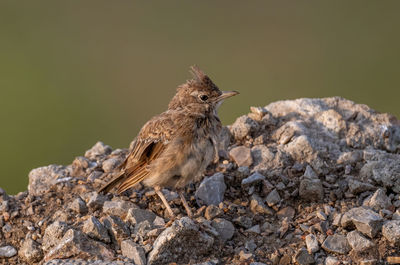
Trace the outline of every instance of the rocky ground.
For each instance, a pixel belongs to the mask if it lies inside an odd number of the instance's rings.
[[[171,221],[163,205],[153,190],[139,186],[121,195],[96,193],[96,189],[100,187],[126,155],[128,150],[114,149],[100,142],[67,166],[52,165],[32,170],[29,175],[29,190],[10,197],[0,188],[0,264],[9,264],[202,264],[206,265],[219,264],[375,264],[400,263],[400,122],[392,116],[378,113],[368,107],[340,98],[302,99],[272,103],[265,107],[252,107],[249,114],[238,118],[234,124],[225,128],[221,138],[220,164],[211,166],[201,182],[189,185],[186,190],[187,199],[195,215],[193,219],[187,217],[177,194],[173,191],[163,190],[179,218]]]

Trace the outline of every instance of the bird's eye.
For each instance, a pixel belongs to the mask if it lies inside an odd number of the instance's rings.
[[[200,98],[202,101],[207,101],[208,100],[208,96],[206,95],[201,95]]]

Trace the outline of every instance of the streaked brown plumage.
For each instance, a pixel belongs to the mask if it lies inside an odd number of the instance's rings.
[[[223,99],[238,94],[237,92],[221,92],[211,79],[195,66],[191,68],[194,78],[177,88],[177,93],[169,103],[168,110],[154,117],[143,126],[133,145],[132,149],[123,163],[119,166],[120,174],[99,190],[102,191],[109,191],[116,186],[119,194],[140,182],[147,186],[154,187],[157,193],[161,198],[170,214],[174,216],[171,209],[160,190],[164,187],[180,190],[191,181],[201,176],[209,164],[213,161],[218,162],[217,141],[222,126],[217,114],[217,110]],[[189,215],[191,215],[190,209],[187,204],[182,193],[180,192],[182,201]]]

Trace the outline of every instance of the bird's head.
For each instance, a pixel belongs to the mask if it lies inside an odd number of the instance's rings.
[[[205,113],[208,112],[215,112],[223,101],[225,99],[232,96],[239,94],[238,92],[234,91],[221,91],[212,81],[206,74],[196,66],[192,66],[191,71],[193,78],[177,88],[177,92],[169,104],[169,109],[174,109],[183,108],[192,109],[193,111]]]

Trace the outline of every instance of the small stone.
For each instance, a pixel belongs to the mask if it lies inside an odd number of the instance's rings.
[[[302,199],[306,201],[319,201],[323,199],[324,193],[322,183],[319,179],[303,178],[300,183],[299,194]]]
[[[327,220],[327,217],[325,213],[319,210],[316,212],[316,215],[320,220],[325,221]]]
[[[393,220],[385,223],[382,228],[382,233],[385,238],[390,242],[395,243],[400,243],[400,220]]]
[[[214,205],[208,205],[205,211],[205,215],[204,215],[207,220],[211,220],[223,214],[223,211],[218,207]]]
[[[236,218],[232,221],[236,224],[247,229],[251,227],[252,225],[252,219],[246,216],[240,216]]]
[[[351,226],[352,222],[356,226],[357,230],[364,234],[368,235],[371,238],[375,237],[375,236],[380,230],[382,226],[382,217],[378,214],[371,210],[361,207],[357,207],[351,209],[342,216],[341,223],[344,228]]]
[[[27,238],[23,243],[19,251],[19,256],[20,256],[25,260],[29,262],[39,262],[43,257],[43,253],[41,249],[39,244],[33,240],[29,238]]]
[[[246,241],[245,244],[245,248],[250,252],[254,252],[254,251],[257,247],[256,243],[255,245],[253,238],[252,240]]]
[[[150,223],[153,223],[156,217],[156,215],[152,212],[151,211],[138,208],[130,208],[126,216],[125,221],[127,221],[131,223],[132,224],[138,224],[146,220]]]
[[[179,196],[177,192],[169,190],[170,189],[162,189],[162,193],[163,193],[167,201],[170,202],[178,198],[179,198]]]
[[[305,249],[301,249],[296,253],[295,257],[295,261],[300,265],[311,264],[315,263],[313,256],[311,256]]]
[[[361,265],[373,265],[377,264],[377,259],[366,259],[364,260],[360,260],[359,263]]]
[[[375,191],[375,192],[369,200],[368,202],[368,206],[377,211],[381,210],[382,209],[388,209],[392,204],[390,199],[381,188]]]
[[[266,214],[273,215],[274,213],[274,211],[270,208],[265,205],[263,201],[258,195],[254,194],[253,194],[250,201],[250,207],[251,211],[255,214],[259,213],[262,214]]]
[[[79,197],[75,199],[70,203],[70,204],[68,208],[77,213],[82,214],[86,214],[88,211],[88,207],[87,207],[85,202]]]
[[[257,130],[259,127],[258,123],[252,119],[245,115],[241,116],[242,117],[237,118],[235,122],[229,127],[229,129],[231,133],[236,140],[241,140],[247,136],[253,131]]]
[[[224,175],[221,173],[217,173],[210,177],[206,177],[201,183],[195,194],[196,200],[199,205],[217,205],[223,201],[226,187],[224,180]]]
[[[347,240],[353,250],[357,252],[363,252],[368,250],[375,246],[375,244],[374,243],[363,236],[357,231],[352,231],[346,235],[347,239]]]
[[[253,254],[251,253],[247,253],[242,250],[241,250],[239,254],[239,259],[242,261],[251,259],[253,256]]]
[[[319,246],[317,238],[312,234],[308,234],[305,239],[308,252],[311,254],[317,252],[319,250]]]
[[[105,196],[96,192],[90,192],[92,193],[88,194],[87,205],[90,209],[95,210],[101,209],[103,206],[104,202],[108,200],[109,199]]]
[[[44,193],[50,190],[51,186],[56,185],[58,180],[67,179],[69,176],[69,174],[65,167],[56,165],[49,165],[49,166],[37,168],[30,171],[29,176],[29,181],[28,190],[30,195],[36,196],[40,196]]]
[[[251,233],[259,234],[261,233],[260,226],[258,225],[254,225],[256,226],[253,226],[246,230],[246,232]]]
[[[189,260],[194,256],[206,255],[209,251],[214,243],[214,239],[205,233],[199,231],[199,227],[188,217],[184,217],[178,220],[177,220],[169,227],[162,232],[155,241],[153,245],[153,249],[148,256],[148,264],[165,264],[179,260],[183,263],[189,263]]]
[[[96,217],[92,216],[87,220],[85,222],[82,231],[91,238],[102,241],[106,243],[112,242],[111,241],[107,230]]]
[[[131,259],[135,262],[136,265],[146,265],[146,257],[144,249],[139,245],[135,243],[131,240],[124,240],[126,241],[122,241],[121,246],[122,255]]]
[[[313,179],[317,179],[318,177],[318,176],[312,168],[312,167],[308,165],[307,164],[306,169],[303,176],[307,178]]]
[[[334,218],[332,224],[334,226],[339,227],[341,225],[341,221],[343,214],[341,213],[336,213],[334,216]]]
[[[104,217],[100,219],[103,224],[107,229],[111,237],[111,239],[114,243],[119,242],[120,242],[124,239],[130,236],[130,231],[128,226],[117,216],[107,216],[109,217]]]
[[[253,161],[250,148],[249,148],[245,146],[239,146],[233,148],[229,151],[229,155],[235,162],[239,167],[244,166],[248,166],[248,167],[252,165]]]
[[[219,234],[221,239],[225,241],[226,240],[230,240],[234,234],[235,230],[235,229],[232,223],[229,221],[222,218],[216,218],[212,221],[211,226],[215,228]]]
[[[350,247],[347,241],[346,237],[336,234],[335,235],[331,235],[326,238],[322,245],[322,248],[327,251],[333,253],[344,255],[348,253],[350,251]]]
[[[165,220],[162,218],[158,216],[157,215],[153,222],[154,227],[155,226],[164,227],[165,225]]]
[[[44,234],[42,247],[44,251],[46,251],[57,244],[63,236],[66,231],[67,231],[68,227],[66,223],[58,221],[55,221],[45,229],[45,233]]]
[[[267,201],[268,206],[273,207],[271,206],[277,205],[281,202],[281,198],[277,190],[275,189],[268,194],[266,198],[266,203]]]
[[[109,215],[114,215],[120,217],[122,220],[126,217],[129,210],[133,208],[137,208],[137,206],[129,201],[125,201],[121,199],[114,199],[116,200],[109,201],[105,201],[103,205],[103,213]]]
[[[7,201],[8,201],[10,197],[8,196],[4,189],[0,188],[0,202]]]
[[[0,258],[9,258],[15,256],[17,254],[17,250],[14,247],[10,246],[2,246],[4,247],[0,247]]]
[[[362,182],[351,177],[347,179],[349,191],[349,192],[355,195],[357,195],[364,192],[374,190],[377,188],[371,184],[366,182]]]
[[[265,181],[265,176],[264,176],[257,172],[254,173],[248,177],[242,180],[241,185],[244,186],[249,186],[254,185],[263,181],[264,179]]]
[[[110,158],[106,160],[102,163],[102,168],[105,173],[112,172],[121,162],[121,160],[116,158]]]
[[[86,157],[93,160],[95,159],[99,156],[108,155],[112,152],[112,148],[110,146],[106,145],[102,142],[99,141],[90,149],[85,152],[85,157]]]
[[[290,206],[283,208],[276,213],[277,217],[280,219],[288,218],[288,220],[292,220],[294,218],[295,212],[294,208]]]
[[[331,256],[328,256],[325,260],[325,265],[337,265],[341,264],[339,260],[335,257]]]
[[[114,253],[103,244],[99,242],[89,239],[81,232],[73,229],[69,229],[55,247],[48,251],[45,257],[45,262],[54,259],[59,259],[71,257],[86,259],[92,259],[94,258],[104,260],[110,260],[114,259]]]

